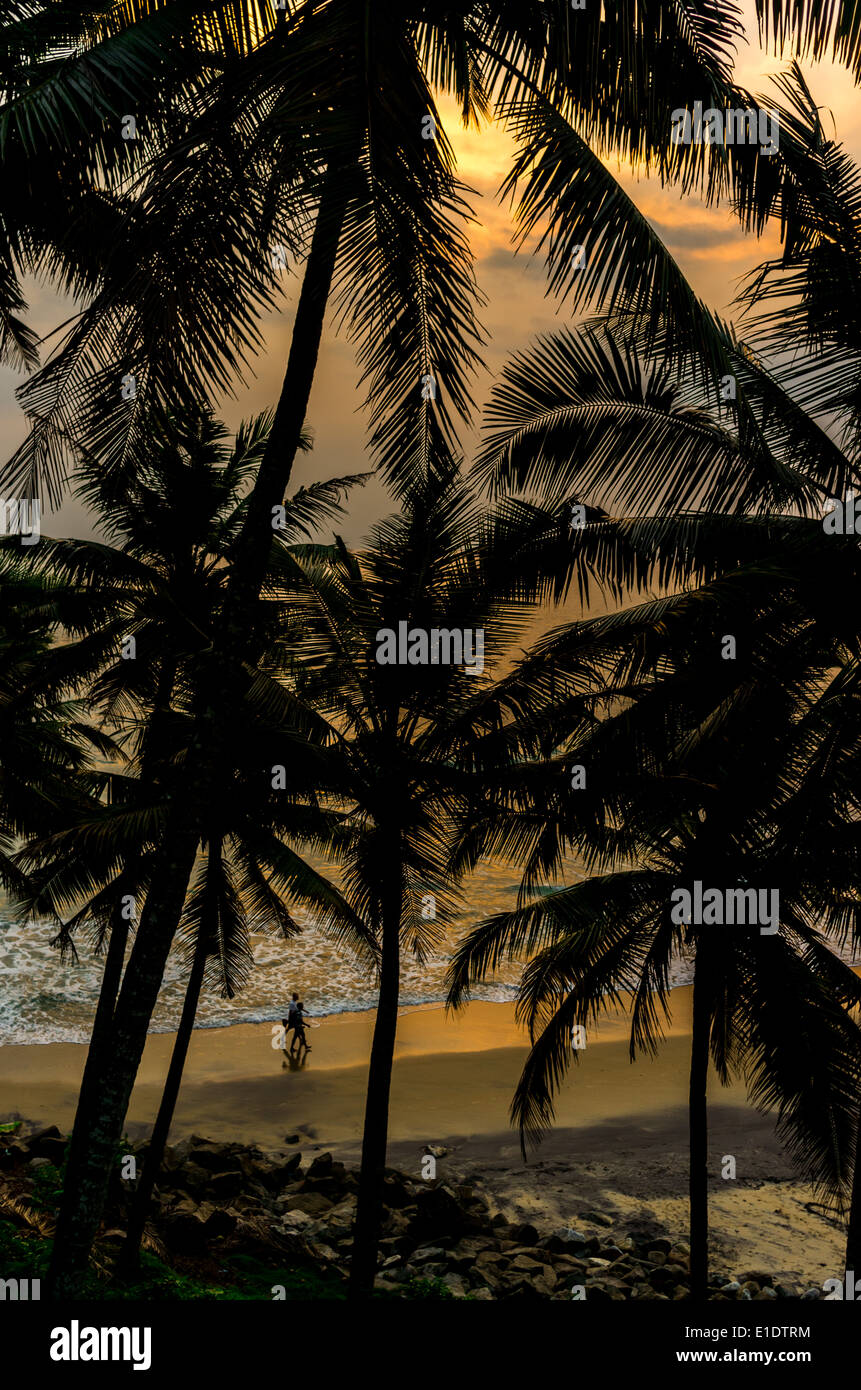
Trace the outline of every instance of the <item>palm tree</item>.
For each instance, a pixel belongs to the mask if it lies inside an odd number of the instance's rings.
[[[820,501],[858,486],[858,333],[850,305],[857,289],[858,171],[837,142],[826,138],[816,105],[797,67],[780,81],[782,161],[776,188],[758,211],[782,216],[783,255],[753,274],[742,300],[759,330],[751,345],[739,339],[732,327],[701,315],[702,332],[657,334],[629,313],[546,338],[511,361],[490,403],[486,444],[477,462],[479,477],[494,489],[567,498],[579,508],[567,563],[585,587],[596,576],[623,600],[633,588],[688,589],[706,621],[711,648],[691,641],[687,657],[701,677],[725,693],[727,667],[717,659],[721,632],[736,634],[740,649],[752,639],[751,615],[766,612],[784,654],[750,673],[766,689],[769,669],[780,670],[803,704],[788,711],[776,692],[756,750],[785,748],[792,760],[783,774],[796,789],[772,830],[786,859],[814,845],[820,860],[809,865],[807,922],[831,931],[839,945],[858,933],[857,883],[858,627],[851,601],[834,611],[833,595],[858,593],[857,548],[851,537],[823,534]],[[654,608],[648,649],[655,664],[667,657],[667,626],[685,601],[670,598]],[[555,186],[533,183],[532,215],[537,218],[568,196],[561,176]],[[856,1176],[850,1213],[847,1269],[858,1266],[861,1179]],[[700,1080],[691,1088],[702,1126],[706,1024],[698,1033]],[[737,595],[731,619],[712,621],[720,595]],[[552,726],[556,737],[579,735],[570,710]],[[636,805],[616,814],[631,822],[627,851],[636,848]],[[697,1182],[701,1253],[706,1189]],[[600,806],[588,830],[610,833]],[[560,163],[572,172],[574,158],[560,142]],[[737,386],[737,400],[717,390],[723,381]],[[756,312],[771,297],[782,301],[774,312]],[[654,729],[631,756],[642,755]]]
[[[28,897],[30,910],[75,914],[60,933],[64,945],[85,921],[95,928],[97,948],[111,934],[84,1087],[87,1094],[114,1010],[129,923],[119,907],[131,895],[141,904],[151,888],[153,862],[173,794],[184,773],[195,699],[193,653],[213,639],[227,571],[225,561],[245,507],[244,493],[265,442],[270,417],[260,416],[227,445],[224,428],[204,413],[183,424],[166,420],[130,493],[116,496],[99,471],[84,466],[79,480],[116,544],[43,541],[29,567],[52,577],[53,615],[74,640],[48,654],[52,680],[86,689],[89,704],[133,750],[133,768],[103,774],[110,802],[80,805],[48,834],[33,835],[23,856],[35,880]],[[279,668],[267,659],[250,688],[242,723],[235,730],[230,766],[238,769],[253,795],[228,779],[218,862],[234,861],[242,897],[290,935],[296,930],[280,896],[285,893],[322,911],[321,922],[362,949],[367,946],[361,927],[336,892],[284,842],[301,840],[321,849],[329,824],[314,808],[313,729],[278,682]],[[339,499],[353,478],[302,489],[285,505],[281,535],[285,544],[340,509]],[[260,769],[279,757],[290,766],[304,806],[272,793],[270,777],[262,784]],[[192,1027],[201,972],[213,940],[204,930],[205,957],[195,962],[183,1021]],[[151,1186],[158,1168],[172,1105],[162,1108],[162,1123],[150,1147],[147,1183]],[[271,591],[259,621],[280,630],[278,593]],[[187,1042],[182,1029],[169,1076],[170,1089],[178,1085]],[[136,643],[136,661],[123,657],[130,635]],[[228,939],[221,935],[219,958],[227,969]],[[235,968],[224,979],[229,993],[236,989]],[[233,949],[240,954],[243,938],[234,934]]]
[[[328,722],[331,731],[319,784],[322,803],[342,818],[332,846],[340,865],[345,897],[379,942],[379,992],[368,1077],[357,1210],[350,1275],[350,1296],[364,1299],[372,1292],[377,1262],[387,1144],[389,1100],[400,991],[400,965],[404,950],[423,958],[440,943],[442,931],[457,909],[459,874],[449,862],[457,831],[475,794],[477,748],[500,735],[492,672],[531,617],[541,589],[532,576],[531,542],[548,524],[530,508],[505,507],[493,515],[476,501],[453,462],[407,492],[399,512],[375,528],[368,544],[354,553],[340,540],[332,547],[294,547],[289,554],[293,575],[293,627],[283,640],[295,657],[296,696]],[[466,663],[428,648],[422,664],[387,664],[379,655],[399,623],[428,636],[442,628],[441,641],[457,633],[466,644]],[[470,671],[469,641],[478,640],[478,659]]]
[[[691,1295],[705,1297],[708,1279],[708,1141],[706,1091],[710,1053],[722,1082],[741,1071],[754,1101],[777,1109],[779,1132],[808,1175],[844,1208],[851,1179],[861,1035],[845,1009],[861,1004],[858,977],[826,945],[823,932],[839,928],[858,887],[855,823],[846,808],[847,761],[834,733],[843,726],[833,682],[822,678],[832,654],[811,640],[803,625],[788,629],[779,594],[742,576],[550,634],[509,678],[505,693],[531,738],[543,722],[558,745],[512,804],[493,791],[462,852],[470,859],[516,847],[527,869],[519,907],[478,924],[457,949],[452,968],[451,1004],[461,1005],[471,985],[505,958],[526,960],[517,1013],[529,1025],[532,1047],[511,1109],[525,1140],[536,1140],[553,1115],[553,1096],[572,1059],[571,1027],[590,1023],[626,992],[631,994],[631,1056],[656,1053],[669,1007],[670,966],[679,959],[694,963],[690,1098]],[[682,919],[672,908],[674,892],[697,881],[704,885],[766,885],[779,895],[779,933],[760,934]],[[597,874],[530,902],[537,869],[555,877],[575,850]],[[559,791],[571,761],[588,768],[587,791]],[[722,630],[737,633],[742,659],[725,663],[716,654]]]
[[[677,4],[577,16],[582,61],[571,62],[571,15],[566,3],[409,7],[336,0],[314,6],[288,3],[279,22],[258,4],[188,5],[166,20],[151,4],[127,4],[120,15],[75,17],[75,50],[59,74],[52,65],[55,34],[28,24],[13,27],[1,125],[10,170],[27,159],[38,166],[48,136],[59,143],[69,172],[50,199],[52,233],[34,196],[5,216],[10,265],[48,267],[88,302],[57,354],[25,392],[35,431],[8,474],[32,493],[45,464],[55,473],[64,441],[99,449],[104,469],[121,475],[146,436],[146,401],[187,405],[202,389],[225,386],[255,341],[254,309],[270,299],[274,276],[259,241],[274,232],[287,248],[309,247],[283,389],[235,553],[229,593],[210,661],[212,700],[202,708],[185,784],[178,795],[130,962],[129,987],[118,999],[99,1110],[79,1114],[80,1149],[87,1156],[63,1206],[55,1291],[73,1291],[98,1215],[106,1171],[191,872],[196,843],[255,651],[247,641],[271,546],[271,510],[283,500],[304,423],[327,303],[334,283],[340,310],[356,340],[368,393],[375,456],[396,480],[425,467],[441,443],[454,444],[454,420],[469,410],[469,379],[479,341],[463,199],[430,89],[433,81],[456,94],[467,117],[483,112],[493,96],[503,116],[528,133],[528,159],[540,180],[559,143],[556,114],[592,142],[586,220],[608,191],[600,154],[613,150],[653,162],[660,172],[715,196],[732,187],[747,217],[752,190],[768,190],[773,174],[751,149],[720,153],[671,146],[666,116],[682,92],[696,90],[720,105],[748,104],[731,80],[727,37],[739,31],[733,9],[680,15]],[[613,235],[604,236],[579,287],[616,306],[606,268],[641,242],[640,219],[615,189]],[[619,287],[637,303],[666,289],[659,252],[626,260],[643,274]],[[148,111],[148,143],[118,153],[118,101]],[[117,99],[112,55],[126,53],[136,77]],[[123,375],[142,386],[132,410],[106,385]],[[84,74],[89,100],[85,117],[73,96]],[[840,35],[840,55],[853,61],[859,44]],[[436,140],[418,138],[427,116],[436,121]],[[154,73],[168,76],[162,100],[153,98]],[[681,293],[671,305],[691,317],[689,298]],[[12,271],[7,305],[18,313]],[[620,67],[643,80],[619,84]],[[419,392],[430,377],[439,390]]]
[[[49,670],[49,653],[52,618],[52,593],[29,573],[16,536],[0,541],[0,750],[0,884],[14,896],[25,894],[31,886],[16,857],[23,837],[51,832],[89,801],[100,780],[91,770],[90,757],[114,751],[112,739],[88,725],[82,703],[68,698]]]

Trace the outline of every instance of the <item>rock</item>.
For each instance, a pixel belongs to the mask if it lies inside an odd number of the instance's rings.
[[[802,1296],[802,1300],[805,1301],[817,1300],[821,1298],[822,1294],[821,1290],[817,1288],[810,1288]]]
[[[553,1287],[537,1274],[526,1277],[522,1276],[513,1283],[505,1283],[503,1297],[535,1299],[541,1297],[548,1298],[552,1295]]]
[[[773,1278],[769,1273],[759,1270],[752,1270],[741,1274],[737,1277],[743,1285],[749,1281],[756,1282],[761,1288],[767,1286],[772,1286],[774,1282]]]
[[[279,1192],[297,1178],[301,1176],[302,1153],[296,1153],[287,1157],[279,1155],[255,1155],[252,1159],[243,1158],[240,1165],[249,1178],[262,1184],[267,1191]]]
[[[587,1236],[574,1228],[566,1227],[562,1227],[553,1232],[553,1236],[568,1244],[584,1244],[588,1240]]]
[[[413,1204],[413,1196],[404,1179],[398,1176],[385,1176],[383,1184],[383,1206],[389,1210],[398,1210]]]
[[[777,1296],[781,1298],[787,1298],[798,1299],[801,1294],[800,1286],[796,1283],[782,1281],[774,1285],[774,1290]]]
[[[422,1153],[433,1156],[434,1158],[441,1159],[445,1157],[449,1154],[449,1149],[441,1145],[426,1144]]]
[[[589,1243],[588,1239],[575,1231],[571,1231],[567,1228],[560,1228],[550,1236],[539,1242],[546,1250],[561,1253],[569,1253],[579,1256],[590,1252],[593,1247]]]
[[[506,1267],[504,1263],[496,1263],[483,1262],[475,1264],[469,1273],[470,1282],[476,1287],[488,1287],[493,1292],[498,1295],[505,1285],[505,1271]]]
[[[509,1262],[508,1257],[497,1251],[485,1249],[480,1252],[475,1259],[475,1266],[478,1268],[506,1268]]]
[[[298,1134],[292,1134],[285,1136],[284,1142],[291,1145],[302,1142],[301,1136]]]
[[[331,1200],[321,1194],[314,1192],[301,1192],[288,1198],[285,1203],[285,1212],[301,1211],[313,1218],[322,1216],[331,1210],[334,1204]]]
[[[382,1292],[399,1293],[398,1284],[382,1276],[377,1275],[374,1281],[374,1289]]]
[[[442,1284],[445,1285],[456,1298],[461,1298],[465,1297],[468,1290],[465,1281],[458,1273],[452,1272],[448,1272],[439,1276]]]
[[[308,1176],[302,1182],[299,1189],[302,1192],[312,1192],[326,1197],[334,1203],[339,1202],[347,1192],[356,1187],[355,1182],[348,1175],[332,1174],[325,1176]]]
[[[737,1281],[727,1281],[722,1286],[722,1291],[725,1295],[734,1294],[739,1294],[741,1291],[741,1284]]]
[[[625,1295],[619,1288],[603,1279],[600,1283],[597,1282],[589,1285],[586,1292],[586,1302],[624,1301]]]
[[[204,1224],[198,1216],[193,1204],[183,1203],[167,1216],[163,1224],[162,1231],[165,1242],[172,1253],[192,1255],[202,1252],[207,1242],[207,1236]]]
[[[314,1218],[304,1211],[298,1210],[285,1212],[280,1219],[279,1228],[289,1233],[304,1232],[314,1224]]]
[[[654,1265],[662,1266],[666,1264],[667,1260],[667,1256],[664,1251],[657,1249],[651,1249],[647,1251],[647,1257]]]
[[[175,1176],[176,1185],[190,1193],[199,1197],[205,1193],[209,1186],[211,1179],[211,1174],[194,1162],[189,1161],[184,1163]]]
[[[410,1258],[409,1263],[415,1265],[423,1265],[443,1260],[445,1259],[446,1252],[443,1248],[435,1246],[426,1246],[415,1250]]]
[[[215,1238],[227,1236],[233,1233],[238,1222],[238,1214],[229,1209],[215,1207],[210,1203],[203,1203],[198,1210],[198,1219],[203,1221],[207,1238]]]
[[[65,1158],[66,1142],[58,1135],[45,1131],[27,1141],[26,1148],[32,1158],[46,1159],[56,1167],[60,1168]]]
[[[581,1213],[582,1219],[596,1225],[603,1227],[612,1227],[614,1223],[613,1219],[599,1212],[591,1211]]]
[[[190,1156],[193,1162],[211,1173],[218,1173],[226,1171],[235,1171],[238,1165],[237,1156],[240,1146],[236,1144],[220,1144],[213,1141],[192,1139]]]
[[[227,1201],[239,1195],[243,1188],[243,1173],[237,1170],[214,1173],[208,1185],[208,1192],[215,1201]]]
[[[343,1164],[335,1164],[331,1152],[326,1152],[315,1157],[310,1165],[306,1177],[315,1177],[328,1176],[336,1167],[340,1169],[342,1173],[345,1171]]]
[[[43,1140],[48,1139],[62,1139],[60,1130],[55,1126],[49,1126],[36,1129],[32,1133],[28,1135],[24,1142],[32,1154],[37,1157],[42,1155],[34,1151]]]
[[[415,1205],[416,1213],[411,1224],[418,1239],[432,1239],[442,1236],[459,1236],[466,1228],[467,1220],[450,1188],[442,1185],[431,1187],[418,1193]]]
[[[34,1157],[29,1160],[28,1166],[30,1169],[35,1171],[50,1166],[54,1166],[51,1160],[46,1157]]]
[[[535,1227],[529,1223],[524,1223],[512,1227],[510,1233],[510,1238],[519,1244],[527,1246],[533,1246],[538,1244],[539,1234]]]
[[[474,1289],[471,1293],[471,1299],[475,1301],[493,1301],[493,1295],[489,1287],[483,1286]]]

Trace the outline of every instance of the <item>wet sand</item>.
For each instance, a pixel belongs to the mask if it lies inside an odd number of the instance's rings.
[[[687,1145],[686,1112],[691,990],[673,990],[673,1018],[657,1059],[629,1062],[625,1015],[617,1011],[590,1033],[558,1096],[555,1129],[525,1162],[507,1113],[527,1049],[527,1036],[515,1023],[512,1005],[476,1002],[455,1016],[434,1005],[402,1013],[392,1089],[389,1160],[394,1166],[418,1173],[425,1143],[441,1144],[448,1152],[439,1165],[440,1174],[477,1182],[499,1210],[542,1225],[579,1224],[594,1209],[627,1223],[657,1222],[683,1235],[686,1223]],[[190,1133],[280,1147],[297,1134],[304,1153],[332,1148],[349,1161],[358,1154],[373,1015],[361,1013],[331,1016],[307,1034],[313,1048],[302,1066],[291,1064],[273,1044],[271,1023],[194,1031],[171,1139],[175,1142]],[[730,1272],[761,1267],[810,1285],[840,1271],[842,1236],[839,1226],[809,1206],[813,1195],[796,1177],[774,1134],[772,1121],[747,1105],[743,1085],[723,1088],[711,1077],[711,1209],[715,1256]],[[66,1130],[71,1126],[86,1048],[74,1043],[0,1047],[0,1116],[21,1116]],[[126,1130],[134,1138],[144,1135],[155,1114],[174,1035],[150,1035],[131,1103]],[[736,1180],[721,1179],[722,1159],[730,1154],[736,1161]]]

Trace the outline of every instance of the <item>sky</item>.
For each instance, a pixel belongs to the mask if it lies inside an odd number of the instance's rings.
[[[488,301],[480,315],[489,339],[483,354],[487,366],[473,388],[478,407],[487,399],[494,377],[511,354],[526,347],[537,333],[557,330],[571,318],[569,309],[546,296],[544,258],[512,251],[514,226],[509,207],[495,197],[509,166],[512,142],[498,125],[486,123],[479,129],[464,130],[453,103],[443,97],[438,105],[456,152],[460,179],[473,190],[470,201],[478,219],[471,235],[479,286]],[[775,230],[758,240],[743,233],[728,208],[710,208],[629,169],[614,167],[616,175],[658,232],[695,289],[711,308],[730,318],[732,301],[746,272],[778,250]],[[293,475],[297,485],[318,479],[368,471],[365,432],[353,348],[328,325],[323,342],[307,420],[314,437],[314,451],[300,458]],[[283,307],[262,320],[266,350],[253,362],[251,379],[236,388],[235,397],[217,403],[218,412],[230,427],[277,401],[288,352],[292,319],[299,290],[299,276],[285,271]],[[861,160],[861,105],[850,74],[832,63],[801,64],[815,99],[832,114],[837,134],[855,158]],[[743,7],[748,43],[738,49],[735,79],[759,97],[769,96],[769,75],[785,69],[789,61],[758,46],[752,0]],[[351,544],[359,541],[371,522],[391,509],[381,484],[374,480],[351,496],[348,514],[338,528]],[[0,457],[8,458],[26,434],[26,423],[13,395],[22,378],[6,368],[0,368]],[[41,334],[47,334],[68,316],[68,305],[46,285],[25,284],[31,307],[26,320]],[[42,530],[47,534],[91,536],[94,522],[75,499],[68,499],[57,513],[43,512]]]

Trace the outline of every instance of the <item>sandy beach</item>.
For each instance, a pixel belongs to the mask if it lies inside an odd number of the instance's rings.
[[[672,993],[673,1017],[658,1058],[629,1063],[625,1014],[613,1013],[589,1037],[558,1098],[556,1126],[543,1144],[524,1161],[507,1112],[528,1044],[509,1004],[477,1003],[455,1016],[433,1005],[402,1013],[392,1090],[389,1161],[416,1176],[426,1143],[442,1145],[448,1152],[439,1165],[440,1175],[474,1182],[505,1215],[546,1225],[590,1225],[589,1213],[602,1213],[617,1226],[655,1223],[683,1236],[686,1224],[687,1144],[686,1117],[690,990],[682,987]],[[313,1048],[302,1067],[290,1065],[272,1044],[272,1024],[195,1030],[171,1139],[195,1134],[280,1148],[295,1135],[304,1154],[329,1149],[351,1162],[358,1157],[372,1013],[328,1016],[308,1036]],[[813,1193],[797,1179],[774,1134],[772,1120],[747,1106],[743,1086],[723,1088],[711,1077],[711,1214],[714,1265],[735,1272],[760,1267],[810,1286],[841,1270],[842,1229],[813,1206]],[[83,1045],[0,1046],[0,1116],[19,1117],[70,1128],[85,1054]],[[174,1036],[150,1034],[129,1112],[127,1131],[132,1138],[144,1137],[155,1113]],[[721,1179],[721,1162],[727,1154],[736,1158],[736,1180]]]

